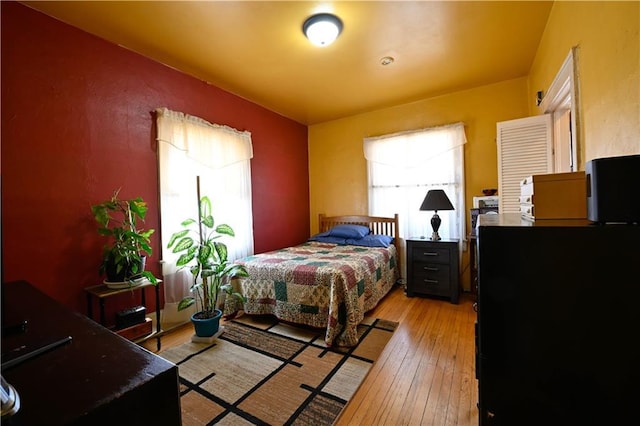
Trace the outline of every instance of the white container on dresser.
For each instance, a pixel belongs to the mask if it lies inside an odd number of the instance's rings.
[[[521,180],[520,207],[520,213],[523,218],[531,220],[538,219],[587,219],[587,213],[586,207],[587,202],[585,172],[575,172],[533,175]]]
[[[496,196],[482,196],[478,197],[474,196],[473,199],[473,208],[498,208],[499,204],[499,196],[495,195]]]

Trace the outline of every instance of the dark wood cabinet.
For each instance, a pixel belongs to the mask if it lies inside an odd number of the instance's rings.
[[[477,259],[477,238],[475,234],[469,236],[469,252],[470,286],[470,290],[473,295],[477,296],[477,287],[478,281],[477,274],[478,276]]]
[[[478,258],[478,291],[476,341],[476,372],[479,388],[480,425],[610,425],[635,424],[638,418],[637,405],[640,398],[640,351],[637,339],[640,320],[640,275],[637,268],[640,257],[640,225],[593,225],[583,220],[527,221],[516,215],[481,215],[477,234]]]
[[[35,425],[181,425],[180,387],[177,366],[115,334],[80,313],[73,312],[26,282],[2,283],[2,317],[3,325],[2,348],[2,376],[18,392],[21,407],[12,417],[2,418],[2,425],[12,426]],[[25,324],[9,333],[5,333],[5,327],[16,324]]]
[[[449,298],[452,303],[458,303],[459,297],[459,252],[458,240],[445,240],[435,241],[424,239],[407,239],[407,243],[408,275],[406,292],[407,296],[422,295],[441,296]]]

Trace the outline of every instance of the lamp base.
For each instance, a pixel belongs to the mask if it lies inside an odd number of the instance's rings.
[[[436,211],[431,219],[431,223],[433,230],[431,238],[431,240],[437,241],[441,239],[438,233],[438,230],[441,224],[441,220],[437,213],[437,211]]]

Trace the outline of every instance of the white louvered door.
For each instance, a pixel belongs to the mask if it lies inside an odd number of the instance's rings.
[[[535,116],[497,123],[497,139],[499,206],[500,213],[519,213],[520,183],[525,177],[536,174],[544,174],[553,172],[553,163],[552,148],[553,136],[552,131],[553,127],[551,114]]]

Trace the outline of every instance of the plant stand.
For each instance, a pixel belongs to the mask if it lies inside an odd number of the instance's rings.
[[[87,309],[88,317],[93,319],[93,297],[98,298],[100,310],[99,317],[99,321],[101,325],[106,326],[105,311],[105,300],[110,297],[119,294],[131,291],[136,291],[140,290],[141,296],[141,305],[146,306],[145,287],[154,286],[155,301],[156,303],[156,330],[144,336],[131,340],[135,343],[141,343],[151,338],[157,338],[157,350],[161,350],[161,336],[162,332],[160,318],[160,301],[159,290],[162,280],[159,280],[155,287],[151,282],[147,281],[141,284],[129,288],[117,289],[110,289],[104,284],[86,288],[84,289],[87,294]]]
[[[207,337],[202,337],[198,336],[194,333],[195,334],[191,337],[191,341],[195,343],[211,343],[217,338],[224,333],[224,326],[220,325],[219,328],[218,332],[216,332],[213,336]]]

